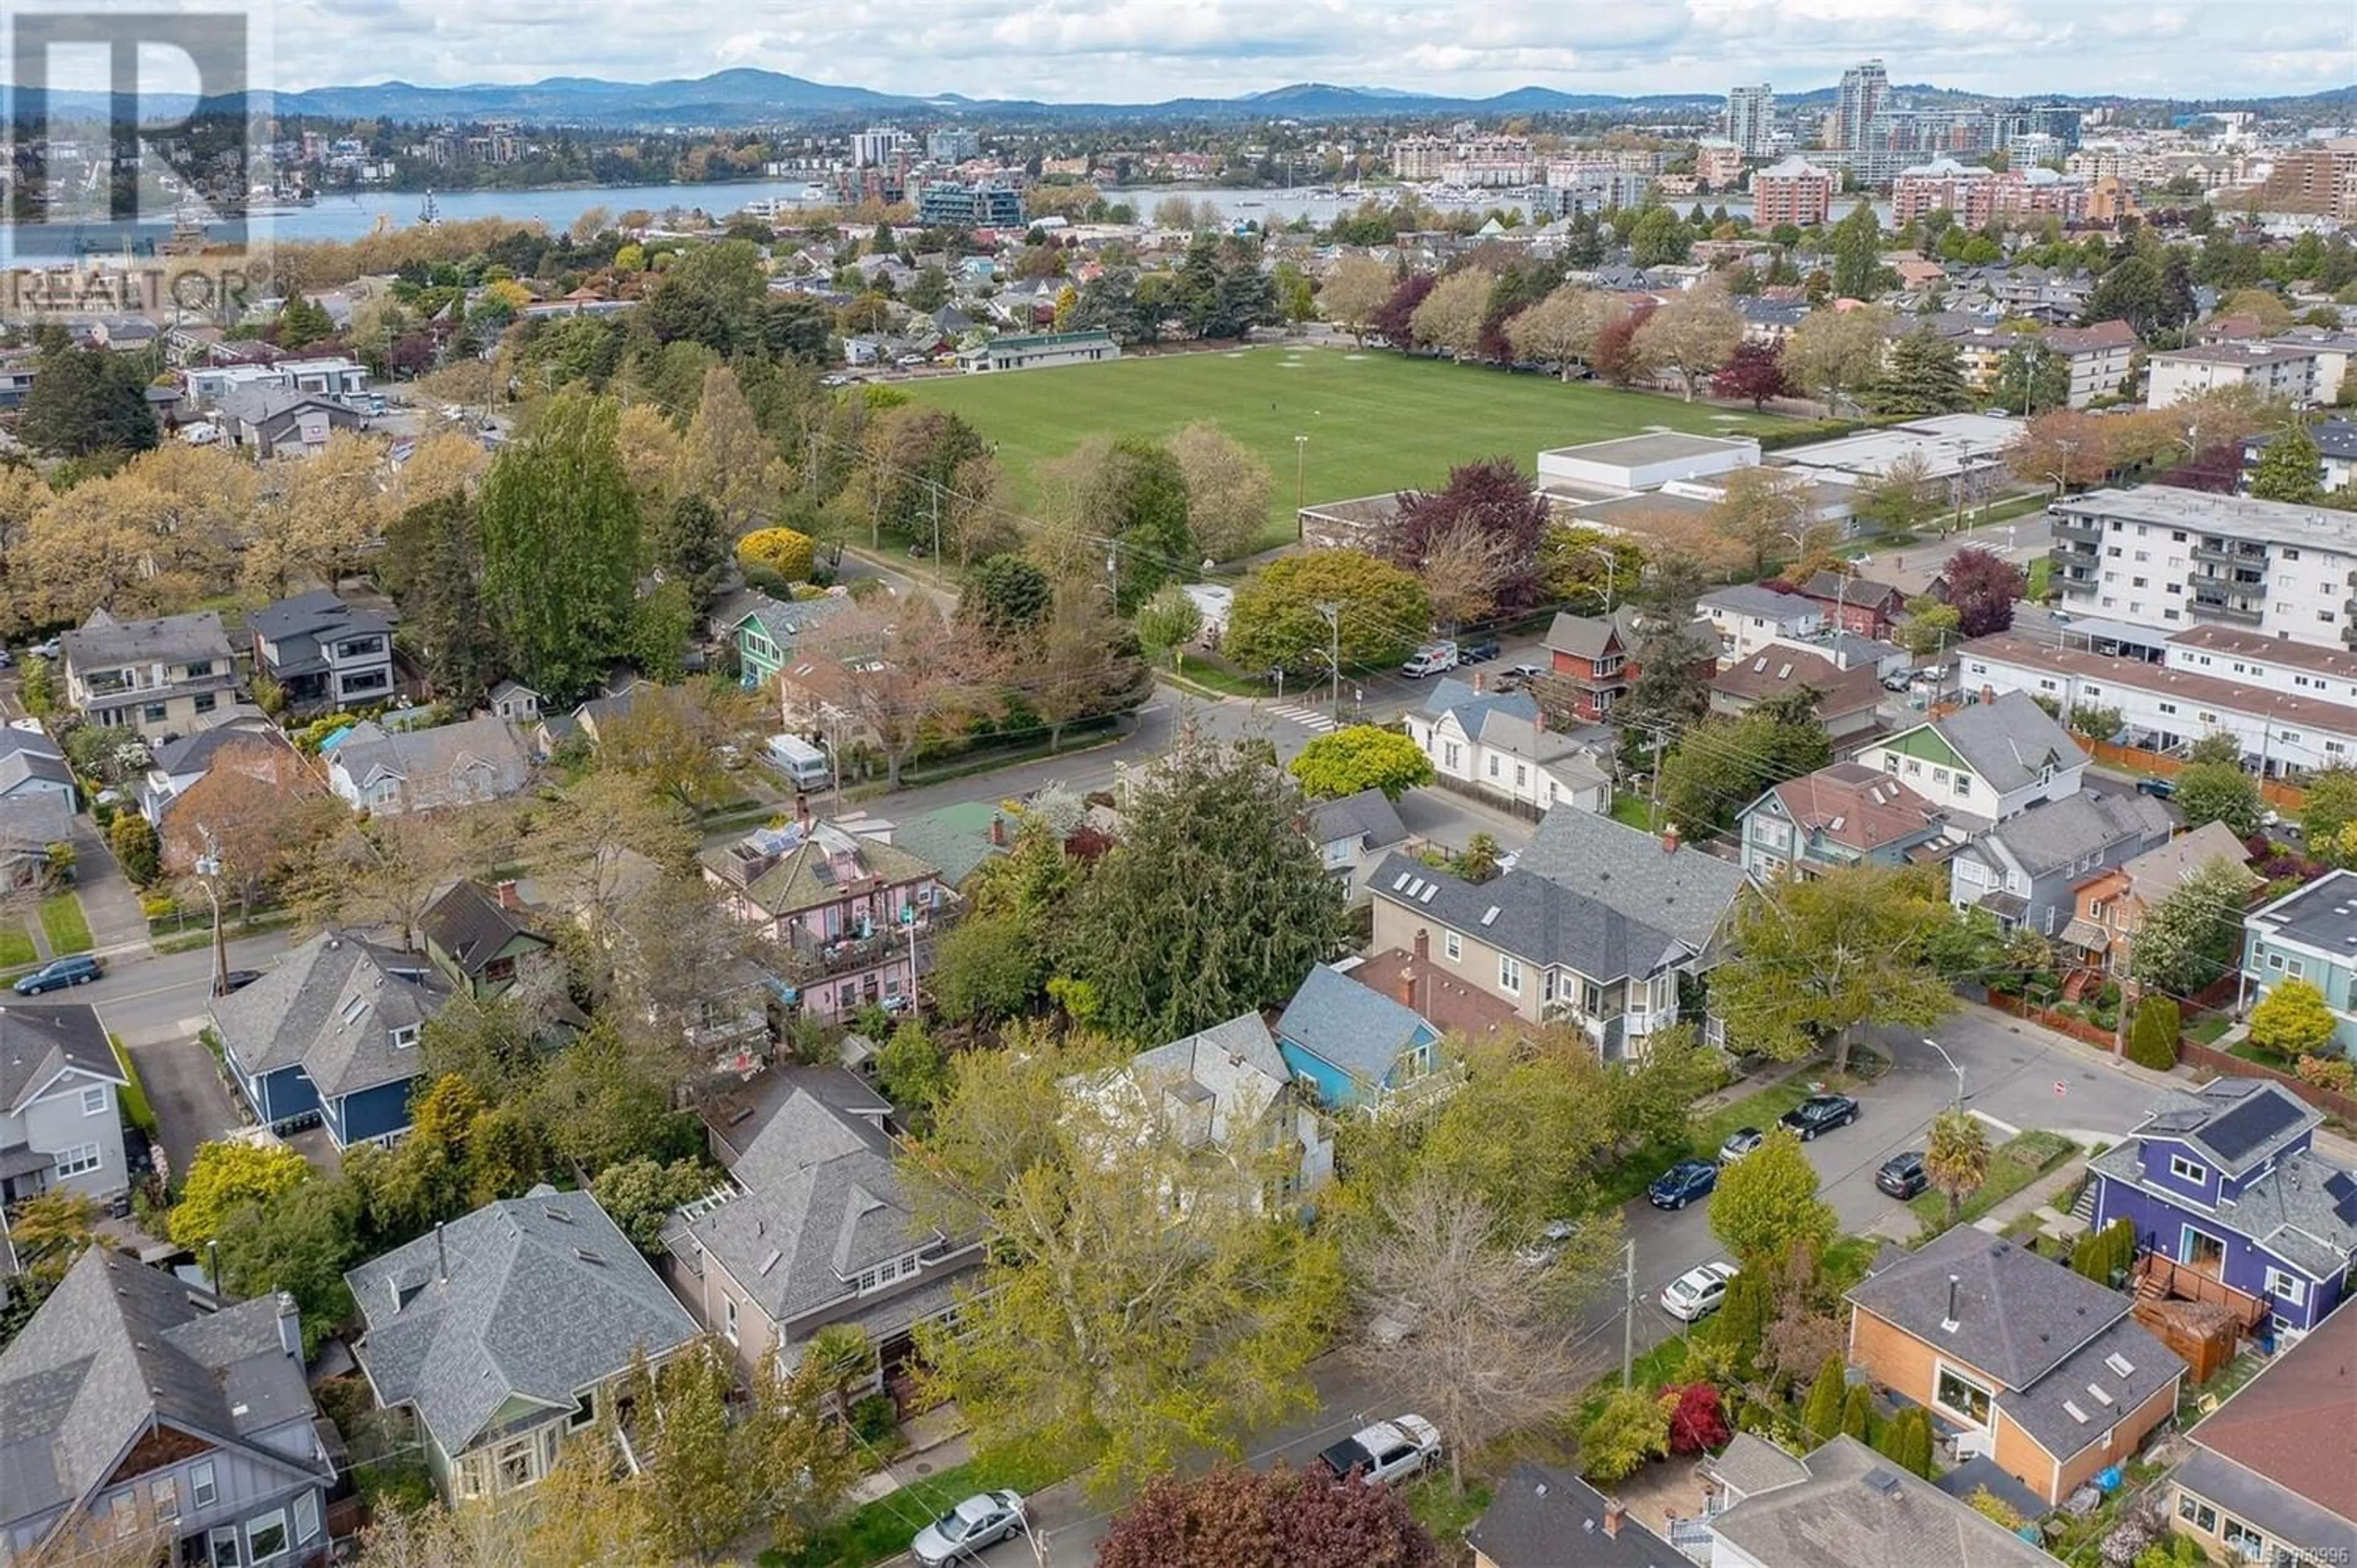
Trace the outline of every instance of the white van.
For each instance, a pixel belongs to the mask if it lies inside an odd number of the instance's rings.
[[[768,760],[798,789],[809,790],[826,787],[833,779],[831,758],[823,748],[793,736],[779,735],[770,738],[766,747]]]

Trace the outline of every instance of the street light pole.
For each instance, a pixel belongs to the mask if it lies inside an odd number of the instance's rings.
[[[212,944],[214,963],[211,993],[216,998],[228,994],[226,952],[219,881],[221,867],[214,835],[209,827],[199,824],[199,830],[206,853],[197,860],[195,867],[207,891],[212,917]]]
[[[1330,714],[1333,722],[1339,726],[1339,613],[1340,607],[1338,601],[1319,601],[1314,607],[1328,622],[1329,628],[1329,661],[1333,683]]]
[[[1306,434],[1297,434],[1294,437],[1297,454],[1297,534],[1300,528],[1299,513],[1305,502],[1306,491],[1306,448],[1308,438]]]
[[[1617,556],[1612,551],[1601,546],[1588,546],[1588,553],[1603,559],[1607,566],[1607,585],[1604,604],[1604,615],[1609,618],[1612,613],[1617,566]]]
[[[1940,1055],[1956,1078],[1957,1087],[1954,1108],[1961,1111],[1965,1095],[1965,1083],[1964,1071],[1961,1067],[1939,1043],[1928,1036],[1923,1036],[1923,1042]]]

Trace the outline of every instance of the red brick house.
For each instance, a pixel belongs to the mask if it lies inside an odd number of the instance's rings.
[[[1802,596],[1824,607],[1829,625],[1878,640],[1889,640],[1896,617],[1904,609],[1905,596],[1896,587],[1861,577],[1847,576],[1830,571],[1818,571],[1798,588]]]

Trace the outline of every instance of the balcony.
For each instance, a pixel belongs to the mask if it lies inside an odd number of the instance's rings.
[[[2104,527],[2100,520],[2075,513],[2050,511],[2053,532],[2057,540],[2085,541],[2091,545],[2101,538]]]
[[[784,957],[779,967],[784,978],[800,984],[869,969],[908,953],[912,927],[894,924],[878,928],[867,936],[847,935],[832,939],[814,938],[798,928],[790,927]],[[931,942],[951,921],[949,911],[938,911],[919,916],[912,929],[919,950],[920,971]]]
[[[2194,559],[2229,564],[2265,564],[2267,559],[2267,550],[2266,544],[2240,540],[2206,536],[2192,543],[2190,553]]]
[[[2207,597],[2201,596],[2198,590],[2188,607],[2188,613],[2196,618],[2218,620],[2250,627],[2262,625],[2265,609],[2238,599],[2230,599],[2223,596]]]

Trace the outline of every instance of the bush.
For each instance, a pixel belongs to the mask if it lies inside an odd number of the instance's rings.
[[[1731,1436],[1718,1388],[1708,1382],[1696,1382],[1663,1391],[1665,1402],[1670,1402],[1669,1445],[1673,1454],[1695,1455],[1721,1447]]]
[[[773,527],[755,531],[744,536],[737,545],[737,558],[745,567],[765,569],[790,582],[799,582],[809,577],[815,561],[815,543],[810,536],[788,528]]]
[[[2153,994],[2140,1000],[2134,1013],[2126,1050],[2127,1059],[2153,1070],[2167,1071],[2176,1066],[2181,1030],[2181,1014],[2178,1003],[2170,996]]]
[[[865,1446],[879,1448],[898,1442],[898,1408],[890,1396],[879,1393],[866,1396],[854,1402],[850,1408],[850,1425]]]
[[[2008,1530],[2018,1530],[2025,1522],[2021,1515],[2007,1503],[1992,1493],[1986,1486],[1978,1487],[1964,1499],[1968,1507]]]
[[[160,845],[153,826],[144,815],[127,810],[116,815],[107,828],[109,846],[128,879],[144,887],[156,880],[160,869]]]
[[[1594,1481],[1618,1481],[1632,1474],[1649,1459],[1666,1454],[1670,1431],[1670,1404],[1636,1389],[1612,1391],[1579,1434],[1583,1474]]]
[[[2357,1065],[2346,1057],[2310,1055],[2300,1058],[2296,1068],[2296,1074],[2303,1081],[2339,1093],[2349,1093],[2357,1082]]]

